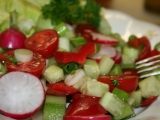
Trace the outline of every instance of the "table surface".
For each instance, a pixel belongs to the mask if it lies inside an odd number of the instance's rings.
[[[109,9],[117,10],[123,12],[132,16],[133,17],[137,18],[137,19],[149,22],[156,24],[160,26],[160,14],[156,14],[152,12],[147,11],[144,6],[144,0],[112,0],[112,2],[110,4]]]

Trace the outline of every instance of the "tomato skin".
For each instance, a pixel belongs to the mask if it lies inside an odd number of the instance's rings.
[[[152,52],[151,50],[149,56],[151,57],[157,55],[159,55],[160,54],[158,50],[157,49],[153,49]]]
[[[145,107],[151,104],[156,100],[157,100],[158,96],[153,96],[155,97],[148,98],[141,102],[140,106],[143,107]]]
[[[62,64],[66,64],[70,62],[75,62],[81,65],[83,65],[85,62],[86,58],[89,54],[93,54],[95,51],[95,44],[93,43],[86,43],[88,44],[81,45],[76,47],[73,52],[57,51],[55,53],[54,57],[57,62]]]
[[[130,76],[123,75],[119,76],[102,76],[98,78],[98,82],[99,81],[109,85],[110,91],[111,93],[115,87],[116,87],[127,92],[127,93],[131,93],[137,88],[138,82],[138,76]],[[115,86],[113,85],[111,80],[113,80],[111,79],[117,80],[119,84],[120,85]]]
[[[78,93],[74,93],[76,94],[72,94],[72,99],[74,100],[82,98],[89,98],[94,100],[98,102],[99,102],[100,98],[100,97],[89,96],[84,94]]]
[[[33,58],[30,62],[22,63],[24,62],[14,63],[8,59],[5,55],[6,54],[12,57],[14,56],[14,50],[10,50],[5,52],[1,54],[0,55],[0,59],[4,61],[8,72],[16,71],[20,71],[29,73],[34,75],[38,77],[41,76],[41,75],[43,72],[45,68],[46,64],[46,60],[38,53],[35,53],[34,51]]]
[[[44,30],[43,30],[36,33],[31,36],[25,40],[25,48],[26,48],[35,52],[39,53],[45,58],[49,58],[53,56],[58,47],[58,43],[59,39],[58,33],[54,30],[48,29]]]
[[[56,95],[61,96],[71,94],[73,94],[77,92],[77,90],[71,86],[67,86],[64,82],[58,82],[54,84],[52,84],[48,83],[47,86],[46,94]]]
[[[65,116],[64,115],[63,120],[112,120],[111,117],[112,116],[106,115],[101,115],[97,116]]]
[[[88,98],[81,98],[79,99],[73,100],[69,105],[67,110],[66,112],[66,116],[90,116],[103,115],[107,113],[107,111],[97,102],[92,99]]]

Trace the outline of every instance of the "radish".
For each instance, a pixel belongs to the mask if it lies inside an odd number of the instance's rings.
[[[95,60],[98,62],[99,62],[103,55],[105,55],[113,59],[114,60],[117,55],[118,52],[114,47],[106,45],[100,45],[100,51],[98,53],[88,56],[88,58]]]
[[[92,40],[96,43],[103,44],[112,45],[116,45],[119,41],[116,39],[110,36],[107,36],[103,34],[94,32],[90,32],[91,36],[92,36]]]
[[[41,82],[38,78],[31,74],[18,71],[14,71],[16,72],[10,72],[4,75],[0,78],[0,113],[6,116],[17,119],[24,119],[28,118],[32,116],[39,111],[44,102],[45,96],[44,88]]]

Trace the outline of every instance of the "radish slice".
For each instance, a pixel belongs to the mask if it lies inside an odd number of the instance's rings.
[[[28,62],[32,60],[33,56],[33,52],[31,50],[25,49],[16,49],[14,52],[16,60],[19,62]]]
[[[91,36],[92,36],[92,40],[96,43],[103,44],[112,45],[116,45],[119,41],[116,39],[112,37],[104,35],[104,34],[94,32],[90,32]]]
[[[117,55],[117,51],[114,47],[106,45],[100,45],[100,51],[98,53],[88,56],[88,58],[95,60],[98,62],[99,62],[103,55],[105,55],[113,59],[115,59],[116,55]]]
[[[117,54],[115,58],[113,59],[115,62],[117,64],[121,63],[122,59],[122,54],[119,52],[117,52]]]
[[[43,86],[39,79],[40,78],[35,77],[35,76],[28,73],[26,73],[17,71],[15,72],[10,72],[4,75],[0,78],[0,113],[1,113],[6,116],[17,119],[25,119],[32,116],[34,114],[40,109],[43,104],[45,96],[45,94]]]
[[[84,71],[82,69],[78,69],[78,71],[77,69],[73,75],[69,74],[65,79],[65,81],[64,81],[66,85],[70,86],[73,85],[83,78],[85,75]]]

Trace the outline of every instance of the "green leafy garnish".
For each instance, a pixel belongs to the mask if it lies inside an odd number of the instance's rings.
[[[18,63],[18,62],[15,57],[16,56],[9,56],[8,54],[4,54],[6,57],[8,59],[12,62],[16,64]]]
[[[69,22],[73,24],[88,23],[93,25],[93,27],[98,28],[100,23],[100,5],[98,4],[93,0],[51,0],[49,4],[44,5],[41,10],[44,18],[49,19],[47,18],[51,19],[52,24],[55,25],[60,23],[61,22]]]
[[[119,86],[119,84],[118,80],[114,79],[111,79],[111,82],[113,86]]]

